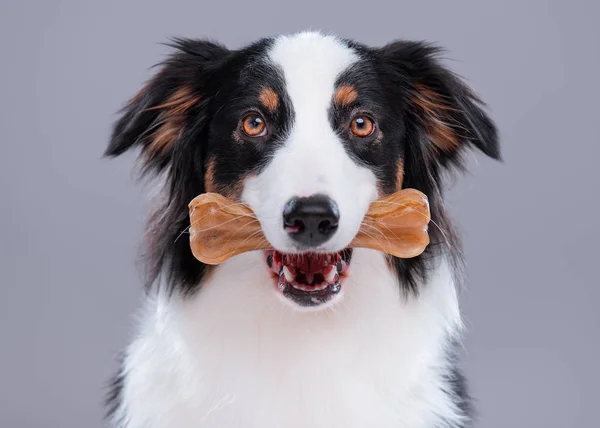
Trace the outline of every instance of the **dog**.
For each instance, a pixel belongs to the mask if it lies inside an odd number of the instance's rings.
[[[442,64],[438,45],[401,39],[377,48],[322,32],[303,32],[260,40],[236,51],[209,40],[171,39],[172,52],[142,89],[122,109],[105,153],[111,158],[137,147],[141,175],[163,184],[149,218],[144,248],[147,271],[147,297],[141,312],[137,333],[125,352],[108,397],[108,418],[116,428],[292,428],[296,427],[465,428],[472,418],[472,405],[457,357],[462,328],[457,292],[464,270],[459,241],[444,208],[444,184],[448,173],[465,169],[464,155],[475,149],[500,161],[498,133],[484,103],[464,81]],[[272,250],[243,253],[213,267],[195,260],[190,249],[188,203],[203,192],[216,192],[253,209]],[[431,214],[430,244],[421,256],[402,260],[370,249],[349,248],[371,201],[404,188],[416,188],[428,196]]]

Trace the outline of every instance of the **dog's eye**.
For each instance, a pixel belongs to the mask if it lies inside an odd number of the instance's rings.
[[[372,134],[375,128],[374,122],[369,117],[362,115],[353,118],[350,124],[350,129],[353,134],[359,137],[366,137]]]
[[[242,129],[245,134],[251,137],[265,136],[266,132],[266,126],[265,121],[261,115],[255,113],[251,113],[244,117],[242,121]]]

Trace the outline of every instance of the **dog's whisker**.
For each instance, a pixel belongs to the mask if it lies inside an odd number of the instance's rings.
[[[197,228],[198,232],[203,232],[215,229],[223,226],[232,222],[234,222],[242,218],[247,217],[245,216],[237,216],[218,224],[209,227],[203,228]],[[252,220],[245,224],[240,226],[238,229],[239,230],[250,225],[258,222],[258,219],[252,219]]]
[[[202,229],[199,229],[199,231],[205,231],[220,227],[226,224],[237,220],[240,218],[247,217],[256,220],[248,223],[249,224],[253,224],[255,221],[259,221],[256,217],[249,215],[239,215],[222,223],[217,225]],[[192,222],[182,231],[180,233],[176,238],[174,242],[176,242],[183,234],[188,233],[191,227],[195,226],[195,225],[211,215],[212,214],[206,214],[206,215]]]
[[[449,248],[452,247],[446,233],[442,227],[435,221],[429,217],[429,223],[433,224],[440,232],[441,233],[445,243],[446,243]],[[386,227],[389,231],[389,228],[384,221],[379,221],[379,220],[375,223]],[[428,218],[428,216],[420,212],[416,211],[414,212],[416,212],[424,217]],[[375,221],[371,218],[369,218],[370,221]]]
[[[442,235],[445,242],[449,248],[451,245],[445,230],[435,221],[428,216],[417,210],[413,211],[424,217],[429,219],[429,222],[435,226],[439,230]],[[396,206],[405,207],[409,205],[405,204],[391,201],[386,201],[382,200],[377,203],[383,203],[392,205]],[[389,230],[384,220],[375,220],[369,216],[365,214],[365,220],[370,220],[376,222],[376,223],[386,227]]]
[[[368,227],[377,232],[380,236],[384,238],[390,243],[390,241],[386,234],[377,227],[369,223],[370,219],[366,219],[361,225],[361,231],[366,234],[366,232],[362,227]],[[375,238],[371,233],[370,237]]]
[[[233,252],[242,246],[242,245],[263,232],[259,229],[251,234],[242,241],[243,242],[238,243],[238,244],[233,251]],[[266,239],[261,239],[257,242],[261,244],[262,244],[266,242]]]
[[[368,224],[364,223],[361,226],[360,232],[368,236],[369,237],[381,247],[384,247],[381,243],[380,237],[376,236],[371,233],[370,233],[363,229],[361,228],[364,226],[370,227],[378,232],[381,236],[387,240],[387,242],[391,244],[389,238],[384,235],[380,230]]]
[[[203,216],[195,220],[188,226],[182,231],[180,233],[176,238],[174,242],[175,242],[184,234],[188,232],[191,227],[200,222],[204,220],[212,215],[211,213],[208,213]],[[233,221],[239,218],[246,217],[254,219],[257,219],[256,215],[252,213],[247,214],[239,214],[234,218],[229,221]],[[222,208],[232,207],[237,206],[246,206],[241,203],[233,203],[223,206]],[[217,225],[213,227],[218,227],[222,225]],[[203,230],[211,230],[210,229],[200,229]]]

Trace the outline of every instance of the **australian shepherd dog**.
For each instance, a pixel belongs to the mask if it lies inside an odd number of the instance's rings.
[[[462,327],[457,294],[463,264],[460,247],[444,207],[444,184],[447,173],[462,170],[464,155],[474,148],[495,159],[500,158],[496,127],[475,92],[440,62],[438,47],[424,42],[396,41],[381,47],[372,47],[328,34],[307,32],[263,39],[235,51],[208,40],[174,39],[171,53],[151,80],[125,105],[115,126],[105,155],[113,157],[138,148],[141,173],[161,184],[149,218],[144,244],[148,288],[135,335],[124,353],[120,369],[113,381],[108,405],[111,424],[120,428],[455,428],[469,426],[471,408],[465,381],[456,363]],[[272,250],[243,253],[213,267],[195,260],[190,248],[188,203],[203,192],[216,192],[252,208]],[[431,211],[430,244],[422,255],[404,260],[373,250],[349,247],[371,202],[404,188],[415,188],[427,195]]]

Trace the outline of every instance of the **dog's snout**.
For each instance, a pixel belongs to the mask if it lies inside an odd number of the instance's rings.
[[[300,198],[293,198],[285,205],[283,215],[283,222],[284,228],[290,237],[299,243],[306,247],[315,247],[325,242],[332,237],[338,227],[340,215],[337,204],[330,198],[324,195],[315,195],[310,197]]]

